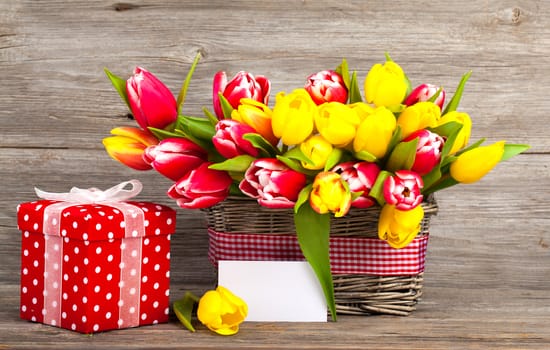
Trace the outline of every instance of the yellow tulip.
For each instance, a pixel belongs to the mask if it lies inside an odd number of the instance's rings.
[[[417,206],[410,210],[398,210],[395,206],[386,204],[381,211],[378,226],[378,235],[381,240],[386,240],[391,247],[398,249],[407,246],[416,236],[420,230],[422,220],[424,215],[424,211],[421,205]]]
[[[143,159],[143,155],[147,147],[158,144],[159,140],[155,138],[152,134],[137,127],[118,127],[111,130],[111,134],[115,135],[103,139],[103,144],[108,154],[114,159],[131,168],[138,170],[148,170],[153,167]]]
[[[396,121],[392,112],[388,109],[384,107],[378,107],[365,117],[360,124],[357,130],[356,136],[353,142],[353,147],[355,152],[366,151],[373,155],[379,159],[383,158],[387,151],[391,139],[396,127]]]
[[[288,145],[295,145],[301,143],[310,136],[314,128],[314,121],[315,117],[318,112],[317,106],[312,99],[308,92],[304,88],[294,90],[290,95],[280,91],[276,96],[276,102],[273,110],[272,121],[273,132],[276,137],[280,138],[283,144]]]
[[[388,61],[383,64],[375,64],[368,73],[366,77],[364,86],[365,90],[365,95],[367,102],[372,103],[376,106],[383,106],[390,107],[400,105],[406,96],[407,91],[409,87],[406,77],[401,67],[396,63],[392,61]]]
[[[404,109],[400,114],[397,120],[397,123],[401,129],[403,139],[407,137],[414,132],[429,127],[435,127],[438,125],[441,115],[441,111],[438,105],[432,102],[419,102]]]
[[[354,110],[359,118],[360,122],[364,120],[368,115],[372,114],[375,108],[368,104],[363,102],[357,102],[349,105],[350,108]]]
[[[450,174],[458,182],[467,184],[475,182],[479,180],[493,169],[501,160],[504,152],[505,141],[500,141],[491,145],[478,147],[462,153],[450,166]]]
[[[313,209],[320,214],[325,214],[329,212],[333,212],[335,217],[341,217],[347,214],[351,206],[352,196],[346,181],[338,174],[334,172],[327,171],[318,173],[313,183],[313,187],[310,196],[310,204]]]
[[[234,109],[231,115],[231,119],[235,120],[248,125],[255,129],[257,133],[264,137],[268,142],[275,146],[278,142],[278,138],[274,136],[271,122],[272,114],[272,110],[266,105],[250,98],[242,98],[237,109]]]
[[[222,286],[218,286],[215,290],[208,291],[200,298],[197,313],[198,320],[212,331],[222,335],[232,335],[237,333],[239,329],[239,325],[244,321],[248,313],[248,306],[243,300]]]
[[[330,143],[337,147],[344,147],[350,143],[354,138],[360,121],[359,117],[355,111],[347,105],[339,102],[328,102],[319,106],[318,113],[315,118],[315,126],[319,133]]]
[[[333,145],[320,135],[313,135],[304,142],[300,144],[300,149],[304,155],[310,159],[313,164],[306,162],[302,161],[302,166],[307,169],[318,170],[323,168],[325,164],[333,150]]]
[[[443,125],[450,122],[457,122],[463,125],[462,129],[459,132],[451,149],[450,154],[453,154],[457,152],[468,144],[471,132],[472,124],[471,120],[468,114],[462,112],[452,111],[442,116],[439,120],[438,125]]]

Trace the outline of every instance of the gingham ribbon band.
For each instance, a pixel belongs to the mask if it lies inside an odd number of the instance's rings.
[[[415,275],[423,272],[424,268],[428,239],[428,234],[414,239],[408,246],[400,249],[395,249],[391,247],[384,241],[374,238],[348,237],[330,237],[330,250],[331,270],[333,274],[367,274],[384,276]],[[219,260],[242,260],[296,261],[305,260],[295,235],[247,234],[219,232],[209,229],[209,258],[216,267]]]

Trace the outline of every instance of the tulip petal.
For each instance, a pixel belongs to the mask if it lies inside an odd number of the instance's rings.
[[[223,111],[220,102],[220,93],[223,93],[227,84],[227,74],[223,71],[219,71],[214,75],[213,82],[213,86],[212,95],[213,105],[215,113],[219,119],[224,118]]]
[[[491,145],[478,147],[467,151],[461,154],[450,166],[450,173],[453,178],[461,183],[472,183],[479,180],[493,169],[501,160],[504,153],[504,149],[505,141],[500,141]]]
[[[207,291],[200,299],[197,311],[197,316],[200,322],[204,324],[209,329],[221,335],[232,335],[238,332],[239,328],[239,324],[243,322],[246,317],[248,312],[248,308],[245,302],[240,298],[221,286],[217,286],[216,290]]]
[[[384,205],[381,211],[378,224],[378,235],[381,240],[386,240],[389,245],[396,249],[402,248],[408,245],[416,236],[420,230],[420,226],[424,213],[422,206],[418,206],[413,209],[405,211],[399,210],[394,205]]]

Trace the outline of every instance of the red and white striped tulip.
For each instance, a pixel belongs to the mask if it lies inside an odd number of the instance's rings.
[[[299,193],[306,184],[307,179],[304,174],[291,169],[280,161],[274,158],[261,158],[254,161],[247,170],[244,179],[239,183],[239,188],[244,194],[257,199],[260,205],[270,208],[292,208],[298,198]]]
[[[219,97],[219,93],[222,93],[232,107],[236,109],[240,104],[241,99],[245,98],[249,98],[265,104],[266,106],[268,103],[269,95],[271,87],[271,83],[265,76],[259,75],[255,76],[250,73],[243,71],[238,72],[229,82],[225,71],[221,71],[216,73],[213,80],[213,105],[215,113],[219,119],[223,119],[224,116]]]
[[[412,90],[410,94],[405,98],[404,104],[408,106],[412,105],[418,102],[422,102],[430,100],[441,88],[440,94],[436,98],[434,102],[437,106],[438,105],[442,110],[445,99],[445,91],[444,89],[432,84],[421,84]]]
[[[180,138],[168,138],[163,140],[157,145],[149,146],[145,151],[143,156],[145,161],[153,167],[157,171],[171,180],[176,181],[182,178],[186,173],[208,160],[208,155],[206,151],[188,139]]]
[[[318,105],[320,105],[326,102],[335,102],[346,103],[348,98],[348,90],[341,75],[334,71],[330,70],[324,70],[308,76],[305,86],[305,88],[311,96],[314,102]]]
[[[423,201],[423,195],[420,193],[423,186],[423,180],[417,173],[407,170],[400,170],[395,172],[395,175],[387,177],[383,186],[383,192],[384,198],[389,205],[394,205],[396,209],[405,211],[410,210],[418,206]]]

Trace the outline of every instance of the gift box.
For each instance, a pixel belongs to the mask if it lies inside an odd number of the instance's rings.
[[[167,322],[169,310],[170,236],[175,230],[175,211],[169,207],[149,202],[119,201],[116,195],[109,198],[82,199],[80,193],[77,198],[69,196],[68,201],[47,199],[24,203],[18,206],[18,225],[22,233],[20,318],[86,333]],[[97,191],[92,191],[97,198]]]

